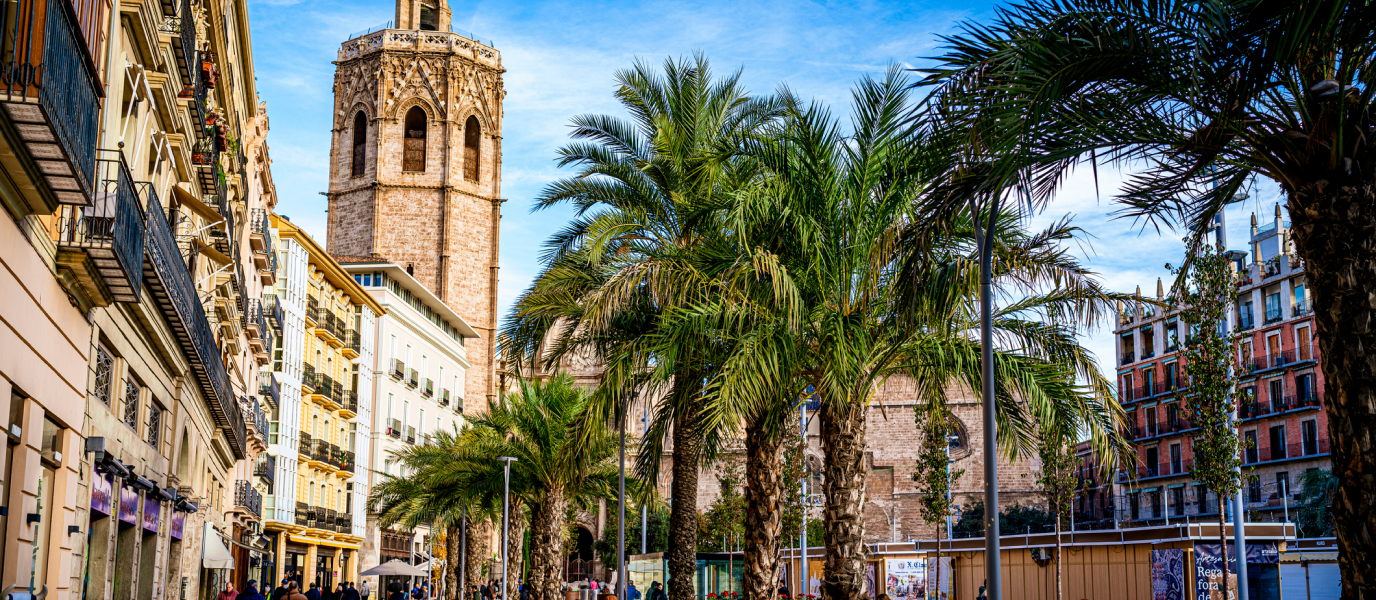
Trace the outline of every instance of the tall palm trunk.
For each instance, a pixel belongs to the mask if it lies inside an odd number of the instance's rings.
[[[863,462],[865,443],[865,408],[864,404],[848,403],[841,406],[825,405],[821,413],[822,440],[824,445],[825,465],[824,488],[825,495],[824,534],[826,550],[822,596],[825,600],[858,600],[862,597],[866,563],[863,510],[866,495]]]
[[[460,525],[451,523],[445,530],[446,549],[445,587],[446,591],[445,598],[449,600],[459,600],[462,596],[461,584],[458,580],[461,565],[459,561],[462,531]]]
[[[492,577],[485,577],[482,570],[485,557],[489,555],[487,544],[490,534],[490,526],[487,521],[475,518],[470,514],[468,519],[466,540],[467,546],[464,558],[466,563],[465,570],[466,581],[464,582],[465,598],[469,598],[473,587],[482,585],[485,580]]]
[[[696,503],[699,471],[702,449],[699,424],[695,418],[679,418],[673,425],[672,502],[670,513],[670,541],[668,555],[669,580],[666,586],[669,600],[694,600],[695,594],[693,583],[696,573],[696,557],[698,518]]]
[[[522,577],[523,569],[522,569],[524,542],[526,524],[524,516],[523,505],[513,499],[510,504],[509,525],[506,565],[507,596],[502,600],[519,599],[519,582]],[[500,577],[500,571],[496,574]]]
[[[1364,174],[1308,183],[1289,193],[1290,210],[1298,253],[1305,261],[1304,269],[1314,297],[1313,304],[1325,383],[1324,407],[1328,420],[1333,472],[1341,482],[1332,509],[1344,598],[1376,596],[1376,571],[1369,567],[1376,563],[1376,388],[1376,361],[1371,358],[1376,349],[1376,298],[1372,294],[1372,282],[1376,280],[1376,186],[1370,180],[1372,166],[1358,165]]]
[[[745,442],[747,455],[745,476],[746,507],[747,511],[745,527],[746,537],[743,585],[744,600],[772,600],[775,596],[775,589],[782,515],[781,451],[783,438],[779,434],[771,435],[762,417],[747,425]]]
[[[543,501],[533,507],[531,519],[531,542],[529,580],[532,600],[557,600],[561,595],[561,557],[564,548],[566,527],[565,522],[565,513],[567,506],[563,489],[554,487],[547,490]]]

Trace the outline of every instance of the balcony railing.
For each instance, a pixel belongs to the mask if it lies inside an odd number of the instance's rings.
[[[309,363],[305,363],[303,367],[302,387],[310,391],[316,390],[320,384],[319,378],[314,366]]]
[[[1319,456],[1328,454],[1330,450],[1328,439],[1317,439],[1298,443],[1293,443],[1281,446],[1259,448],[1257,454],[1260,462],[1269,462],[1311,456]]]
[[[358,413],[358,395],[356,390],[349,390],[346,395],[343,404],[344,409],[356,414]]]
[[[434,388],[433,381],[427,377],[423,382],[422,394],[427,397],[432,397],[434,394]]]
[[[316,439],[310,455],[312,459],[325,463],[330,463],[332,459],[330,448],[331,444],[327,440],[321,439]]]
[[[311,434],[301,431],[299,445],[299,454],[307,457],[311,456],[314,443]]]
[[[387,432],[388,435],[394,438],[401,438],[401,425],[399,419],[391,419]]]
[[[1123,352],[1121,359],[1121,364],[1126,365],[1135,362],[1135,353],[1130,351],[1131,352]]]
[[[416,434],[414,426],[407,426],[407,432],[406,439],[408,443],[412,444],[416,444]]]
[[[275,461],[276,457],[266,453],[262,453],[255,464],[254,475],[263,478],[271,487],[275,482]]]
[[[151,188],[148,184],[134,181],[120,151],[101,150],[96,162],[98,175],[91,206],[62,206],[59,213],[55,243],[59,249],[82,252],[90,257],[115,302],[137,303],[141,295],[143,270],[142,264],[146,233],[146,220],[144,202]]]
[[[234,502],[236,507],[241,507],[247,510],[252,514],[256,516],[261,516],[262,502],[262,496],[253,486],[251,482],[246,480],[236,480]]]
[[[419,375],[418,371],[414,369],[410,369],[409,376],[407,381],[407,385],[414,389],[418,386],[419,382]]]
[[[312,324],[317,324],[319,316],[319,300],[314,294],[308,294],[307,303],[305,313],[305,319]]]
[[[316,389],[316,393],[323,396],[330,397],[332,394],[333,387],[335,383],[332,377],[328,375],[322,375],[320,378],[320,382]]]
[[[448,406],[450,402],[450,391],[447,389],[443,389],[440,395],[439,402],[440,406]]]
[[[1266,309],[1264,324],[1268,325],[1282,320],[1284,312],[1279,308],[1272,309]]]
[[[270,324],[280,333],[284,317],[284,312],[278,297],[274,294],[268,294],[263,297],[264,312],[268,319]]]
[[[405,378],[406,374],[406,370],[404,362],[399,359],[393,359],[391,371],[391,376],[395,379],[400,380]]]
[[[244,412],[244,416],[246,423],[253,425],[257,434],[266,438],[267,430],[267,415],[257,403],[253,401],[251,397],[246,396],[241,399],[240,407]]]
[[[1312,307],[1307,299],[1297,303],[1292,308],[1292,317],[1300,317],[1307,316],[1313,313]]]
[[[89,204],[92,193],[91,186],[96,174],[95,153],[99,123],[101,85],[92,53],[88,52],[72,3],[67,0],[26,0],[4,3],[0,15],[0,101],[4,105],[4,112],[37,167],[35,177],[43,180],[44,195],[61,204]]]
[[[358,330],[350,328],[348,331],[348,346],[355,354],[359,354],[361,351],[361,337]]]
[[[157,196],[149,189],[147,217],[148,226],[143,279],[183,351],[208,403],[217,426],[224,430],[236,458],[246,458],[246,438],[245,427],[239,411],[233,406],[235,401],[215,337],[202,305],[194,282],[181,255]]]
[[[299,526],[308,526],[309,522],[313,520],[313,516],[309,505],[303,502],[296,502],[295,515],[295,524]]]

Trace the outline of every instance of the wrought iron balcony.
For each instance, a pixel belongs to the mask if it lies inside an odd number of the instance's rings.
[[[314,325],[318,323],[319,303],[318,297],[313,294],[308,294],[305,313],[305,319],[309,325]]]
[[[419,375],[418,371],[414,369],[410,369],[409,376],[407,381],[407,385],[414,389],[419,386]]]
[[[275,456],[265,453],[260,455],[255,465],[254,475],[264,479],[271,487],[275,482]]]
[[[404,362],[399,359],[393,359],[392,363],[391,375],[394,379],[401,380],[405,378],[406,374],[406,368]]]
[[[191,276],[183,259],[157,196],[149,189],[147,217],[147,240],[145,246],[144,281],[187,358],[192,371],[207,401],[216,425],[224,430],[236,458],[246,458],[246,432],[241,415],[234,405],[236,401],[230,387],[225,367],[220,357],[220,351]]]
[[[19,139],[36,166],[31,175],[38,184],[46,212],[53,212],[57,204],[89,204],[92,198],[91,184],[96,176],[95,153],[99,123],[101,87],[95,61],[87,48],[72,3],[66,0],[28,0],[21,2],[4,2],[0,15],[0,98],[6,117],[4,127],[14,132],[12,139]]]
[[[343,408],[351,413],[358,414],[358,395],[357,390],[349,390],[347,393]]]
[[[313,519],[309,505],[303,502],[296,502],[295,517],[295,524],[299,526],[307,526]]]
[[[314,441],[311,457],[314,460],[328,464],[332,463],[332,457],[330,449],[332,445],[326,439],[318,439]]]
[[[314,444],[311,434],[303,431],[300,434],[299,446],[298,451],[300,455],[309,457],[311,455]]]
[[[262,498],[260,493],[255,489],[250,481],[244,480],[237,480],[235,486],[234,505],[245,509],[252,514],[261,518]]]
[[[319,387],[319,380],[314,365],[307,363],[303,365],[302,385],[304,392],[309,393]]]
[[[402,433],[400,421],[397,419],[391,419],[388,427],[387,434],[388,435],[394,438],[400,438]]]
[[[320,382],[318,386],[316,386],[316,394],[317,394],[327,397],[331,397],[333,393],[333,388],[335,384],[333,378],[327,375],[322,375],[320,378]]]
[[[440,406],[444,407],[449,405],[450,399],[450,391],[447,389],[443,389],[441,392],[439,402]]]
[[[270,323],[280,335],[282,325],[284,318],[284,312],[278,297],[274,294],[268,294],[263,297],[264,312]]]
[[[434,385],[432,380],[428,378],[423,379],[422,394],[427,397],[432,397],[434,394]]]
[[[267,415],[258,404],[250,396],[244,396],[241,401],[240,406],[244,413],[244,418],[246,423],[253,426],[257,434],[266,440],[267,428]]]
[[[77,278],[93,297],[104,297],[95,280],[101,280],[114,301],[137,303],[141,296],[143,271],[142,264],[146,233],[145,200],[152,191],[150,184],[134,181],[121,152],[117,150],[100,150],[96,163],[98,174],[92,204],[88,206],[63,205],[58,215],[55,243],[59,251],[58,263],[65,265],[84,261],[83,257],[90,257],[95,272],[85,268],[73,268]],[[74,254],[74,261],[67,257],[68,252]]]
[[[408,426],[407,429],[406,441],[411,444],[416,444],[416,434],[415,427],[411,426]]]

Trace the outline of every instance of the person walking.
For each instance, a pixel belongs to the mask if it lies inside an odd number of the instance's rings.
[[[300,588],[300,584],[296,581],[288,580],[287,589],[286,600],[309,600],[305,594],[301,593]]]
[[[217,600],[236,600],[238,593],[235,589],[232,582],[226,582],[224,588],[217,596]]]
[[[372,593],[370,581],[366,579],[362,584],[360,591],[361,596],[361,600],[371,600],[371,593]]]
[[[308,591],[304,594],[308,600],[323,600],[321,591],[320,591],[318,582],[312,582]]]
[[[650,595],[648,600],[667,600],[667,595],[663,589],[662,583],[654,581],[651,587]]]
[[[344,600],[361,600],[360,594],[352,582],[345,582]]]
[[[271,591],[270,600],[285,600],[289,592],[288,587],[291,579],[284,577],[279,586]]]
[[[640,591],[636,589],[633,582],[628,582],[627,587],[627,600],[640,600],[642,595]]]
[[[265,600],[263,595],[258,591],[256,580],[249,580],[244,591],[238,596],[239,600]]]

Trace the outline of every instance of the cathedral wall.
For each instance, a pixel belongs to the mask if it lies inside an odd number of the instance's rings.
[[[374,189],[367,188],[336,195],[330,203],[329,208],[327,235],[327,245],[336,254],[366,256],[372,251],[373,245],[372,235],[374,226],[373,199]]]
[[[379,193],[378,207],[379,217],[385,225],[377,232],[376,251],[392,262],[408,270],[417,281],[433,290],[437,284],[440,208],[442,190],[431,188],[405,187],[384,187]]]

